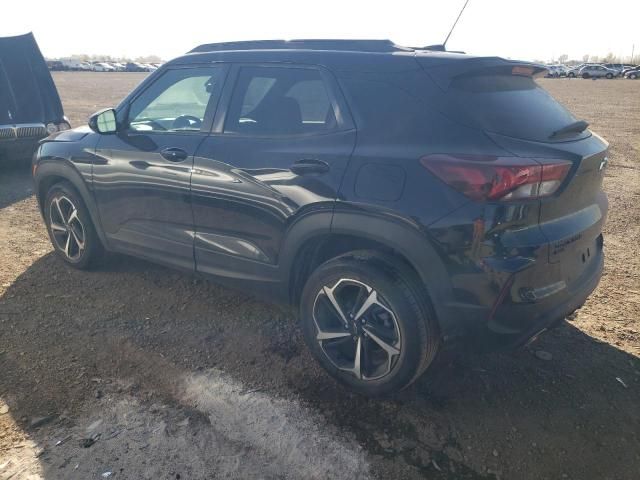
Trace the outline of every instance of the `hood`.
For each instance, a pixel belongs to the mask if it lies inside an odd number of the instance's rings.
[[[32,33],[23,35],[11,37],[0,37],[0,124],[40,123],[57,122],[61,121],[64,115],[62,105],[57,91],[44,59]]]
[[[86,136],[93,132],[88,126],[84,125],[73,129],[62,131],[56,132],[41,140],[40,143],[57,142],[75,142],[79,141]]]

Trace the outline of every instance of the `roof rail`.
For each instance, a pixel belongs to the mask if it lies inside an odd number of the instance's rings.
[[[366,52],[377,52],[382,53],[386,52],[409,51],[413,51],[413,49],[399,46],[388,40],[358,40],[336,39],[296,39],[292,40],[267,40],[227,42],[204,44],[196,47],[187,53],[195,53],[238,50],[302,49],[309,50],[357,51]]]

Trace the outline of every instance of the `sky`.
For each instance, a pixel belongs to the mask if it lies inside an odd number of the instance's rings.
[[[33,31],[43,53],[49,59],[76,54],[107,55],[133,58],[154,54],[167,60],[182,54],[199,44],[222,41],[268,39],[325,38],[367,38],[390,39],[399,45],[420,46],[442,43],[465,0],[382,1],[324,0],[309,2],[291,0],[245,1],[184,0],[178,1],[107,0],[99,2],[88,0],[31,0],[5,2],[0,20],[0,37]],[[636,55],[640,55],[640,0],[471,0],[446,47],[478,55],[496,55],[510,58],[550,61],[565,53],[572,59],[581,59],[585,54],[602,56],[612,53],[617,56],[630,57],[634,42]]]

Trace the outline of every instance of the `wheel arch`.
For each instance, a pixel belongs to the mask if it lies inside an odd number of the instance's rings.
[[[67,182],[74,188],[81,198],[88,210],[97,234],[103,245],[106,245],[106,240],[100,226],[98,210],[91,193],[81,173],[69,162],[63,159],[58,159],[62,161],[46,160],[37,164],[36,172],[34,178],[35,190],[39,208],[42,214],[44,214],[44,204],[47,193],[52,186],[61,182]]]
[[[452,290],[445,267],[428,237],[408,222],[377,216],[364,215],[359,213],[340,213],[336,212],[330,229],[313,232],[306,234],[295,244],[289,244],[284,251],[290,252],[284,262],[283,268],[287,277],[289,300],[295,306],[298,302],[304,285],[314,269],[327,260],[352,251],[371,250],[381,254],[390,261],[396,262],[417,281],[434,311],[437,322],[441,328],[449,321],[445,305],[452,296]]]

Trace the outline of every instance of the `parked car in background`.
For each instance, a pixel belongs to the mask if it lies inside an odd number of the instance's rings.
[[[92,65],[88,62],[72,59],[62,59],[61,62],[64,67],[68,70],[77,71],[92,71]]]
[[[625,65],[625,67],[622,72],[621,75],[622,76],[626,76],[627,73],[633,70],[637,70],[640,66],[636,65]]]
[[[636,67],[638,68],[628,70],[625,72],[624,77],[629,79],[633,79],[634,80],[640,78],[640,67]]]
[[[412,383],[430,366],[441,348],[489,349],[518,347],[557,324],[582,305],[598,283],[603,269],[603,229],[608,203],[602,185],[609,145],[552,98],[534,79],[545,70],[532,63],[400,47],[387,40],[301,40],[240,42],[201,45],[152,73],[115,109],[105,109],[90,117],[89,126],[51,136],[42,143],[32,165],[37,201],[57,256],[68,265],[85,269],[98,260],[104,249],[125,253],[210,276],[221,283],[297,306],[304,339],[315,358],[332,376],[362,394],[374,396],[395,392]]]
[[[0,38],[0,164],[26,162],[30,161],[41,139],[53,133],[69,129],[70,125],[64,114],[59,96],[45,61],[32,34]]]
[[[126,70],[126,65],[122,63],[118,62],[111,62],[111,64],[114,68],[116,71],[121,72]]]
[[[579,75],[580,70],[587,65],[583,63],[573,67],[569,68],[566,73],[566,76],[571,78],[578,77]]]
[[[607,64],[603,64],[603,66],[612,70],[618,73],[618,76],[621,75],[625,67],[625,65],[624,64],[616,63],[605,63]]]
[[[67,70],[62,62],[58,60],[47,60],[46,62],[47,66],[50,71],[60,71]]]
[[[97,62],[92,64],[92,71],[99,72],[114,72],[115,68],[107,63],[103,62]]]
[[[566,75],[566,71],[565,71],[563,66],[561,65],[546,65],[545,67],[547,70],[545,77],[552,78],[558,78]]]
[[[586,79],[593,78],[604,78],[611,79],[619,76],[619,72],[606,67],[602,65],[589,65],[581,68],[579,74],[582,78]]]
[[[130,72],[145,72],[148,70],[142,64],[135,62],[128,62],[125,67],[125,71]]]

